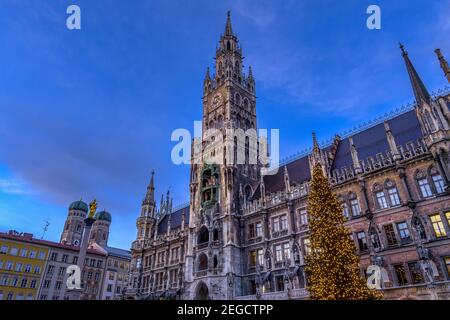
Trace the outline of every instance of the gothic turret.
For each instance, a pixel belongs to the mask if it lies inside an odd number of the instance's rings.
[[[444,73],[444,74],[450,84],[450,67],[448,63],[441,52],[440,49],[436,49],[435,52],[439,60],[440,64],[441,67]]]
[[[441,175],[447,187],[449,186],[450,174],[447,161],[448,155],[450,151],[450,128],[447,116],[449,113],[447,105],[436,99],[432,99],[410,60],[404,46],[400,45],[402,53],[413,89],[416,100],[416,104],[415,111],[423,133],[423,137],[428,149],[432,154],[436,161]]]
[[[155,188],[154,185],[154,171],[152,171],[151,176],[150,182],[147,188],[147,190],[141,206],[141,213],[139,218],[137,219],[136,224],[138,231],[137,240],[142,240],[150,237],[153,232],[153,228],[156,222],[156,216],[157,210],[154,195]]]
[[[147,188],[147,191],[142,203],[142,205],[141,216],[146,217],[146,216],[154,218],[156,204],[155,206],[154,189],[155,191],[154,184],[154,171],[152,171],[151,176],[150,182]]]
[[[410,60],[407,52],[402,44],[400,44],[400,48],[404,59],[411,83],[417,104],[422,104],[423,102],[430,103],[431,97],[429,93]]]

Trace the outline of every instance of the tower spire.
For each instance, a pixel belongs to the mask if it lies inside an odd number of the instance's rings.
[[[143,204],[154,204],[154,189],[155,191],[154,184],[154,169],[151,173],[151,177],[150,182],[147,188],[147,192],[143,202]]]
[[[225,36],[233,36],[231,21],[231,13],[229,10],[227,13],[227,19],[225,29]]]
[[[407,70],[411,83],[417,104],[421,104],[423,102],[429,103],[431,101],[431,97],[429,93],[414,67],[403,44],[400,43],[400,47],[406,66]]]
[[[440,49],[436,49],[435,52],[440,62],[440,65],[444,73],[444,74],[450,84],[450,68],[448,63],[442,54]]]

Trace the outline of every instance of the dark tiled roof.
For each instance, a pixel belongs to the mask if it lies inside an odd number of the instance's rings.
[[[358,154],[359,160],[365,160],[369,157],[376,158],[377,154],[381,153],[385,154],[389,150],[389,146],[386,135],[384,124],[380,123],[353,135],[352,139]],[[415,110],[410,110],[387,121],[389,125],[397,146],[405,146],[409,143],[414,142],[423,137]],[[310,180],[310,169],[308,155],[286,164],[288,171],[291,184],[296,183],[298,184]],[[332,169],[334,170],[353,165],[350,149],[349,138],[344,138],[339,142]],[[275,175],[266,175],[264,178],[266,192],[271,193],[284,189],[284,166],[282,166]],[[253,199],[258,199],[260,195],[259,185],[254,192]],[[331,146],[324,148],[325,154],[329,151]]]
[[[121,249],[119,248],[104,246],[101,247],[111,256],[114,256],[126,259],[131,259],[131,252],[128,250]]]
[[[182,214],[184,211],[185,217],[185,225],[189,225],[189,214],[190,210],[189,205],[185,207],[183,207],[171,213],[171,230],[176,229],[181,227],[182,223]],[[160,221],[158,224],[158,234],[161,234],[167,231],[168,221],[169,215],[165,215]]]
[[[310,180],[310,169],[308,155],[287,164],[286,165],[289,174],[290,184],[296,183],[298,184]],[[275,192],[284,188],[285,187],[284,180],[284,166],[279,168],[278,173],[271,175],[264,175],[264,181],[266,192],[269,193]],[[257,193],[259,192],[259,188],[255,191],[254,198],[257,198]]]

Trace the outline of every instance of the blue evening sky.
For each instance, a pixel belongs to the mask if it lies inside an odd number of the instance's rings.
[[[213,67],[215,47],[224,27],[227,10],[231,10],[233,27],[243,47],[246,66],[252,65],[257,87],[257,112],[259,128],[280,128],[280,156],[285,157],[311,145],[311,131],[315,129],[320,141],[411,101],[413,96],[397,42],[403,41],[417,69],[431,92],[447,84],[433,50],[439,47],[450,60],[450,1],[408,0],[397,1],[371,0],[246,1],[230,0],[105,0],[99,1],[1,0],[0,9],[0,232],[12,229],[41,236],[45,219],[51,222],[46,239],[58,241],[70,202],[82,198],[87,202],[96,197],[100,209],[106,208],[113,216],[109,245],[128,248],[135,237],[135,224],[152,168],[156,171],[157,200],[170,187],[176,205],[188,200],[188,165],[176,166],[171,163],[170,152],[174,144],[169,137],[175,128],[193,129],[193,120],[201,120],[202,83],[207,65]],[[369,31],[366,27],[366,7],[377,3],[382,9],[382,30]],[[75,3],[81,7],[82,30],[69,31],[66,27],[66,7]]]

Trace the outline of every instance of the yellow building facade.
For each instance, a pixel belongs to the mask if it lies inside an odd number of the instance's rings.
[[[13,231],[6,233],[0,233],[0,300],[36,300],[43,273],[45,269],[50,247],[46,246],[45,241],[35,240],[31,234],[20,234]]]

